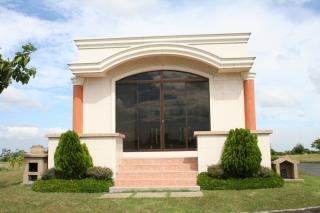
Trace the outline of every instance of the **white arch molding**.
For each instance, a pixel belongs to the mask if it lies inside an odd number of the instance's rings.
[[[92,63],[73,63],[68,65],[74,74],[79,76],[85,74],[94,73],[98,75],[107,72],[117,66],[128,61],[148,56],[163,55],[172,55],[184,57],[193,59],[201,62],[216,68],[220,72],[230,72],[234,71],[241,72],[250,70],[251,66],[253,65],[254,57],[240,57],[224,58],[217,55],[201,49],[186,44],[162,43],[155,43],[150,44],[146,44],[133,47],[125,49],[103,59],[98,62]]]

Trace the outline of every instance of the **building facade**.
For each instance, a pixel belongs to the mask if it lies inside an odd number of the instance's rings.
[[[251,69],[255,58],[247,54],[247,45],[250,33],[232,33],[230,34],[218,34],[116,38],[96,38],[75,40],[79,55],[77,60],[68,65],[74,76],[73,81],[73,127],[80,135],[82,143],[86,143],[92,156],[94,165],[110,167],[114,170],[116,181],[121,171],[121,162],[132,159],[167,159],[188,158],[196,164],[194,168],[197,172],[206,171],[208,165],[219,163],[225,140],[230,129],[239,128],[247,128],[258,135],[259,145],[262,155],[262,166],[271,167],[269,135],[273,132],[266,130],[256,130],[254,83],[255,74]],[[54,166],[53,157],[58,141],[59,135],[49,135],[49,168]]]

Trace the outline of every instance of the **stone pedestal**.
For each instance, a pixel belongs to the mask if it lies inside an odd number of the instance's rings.
[[[48,167],[48,155],[45,151],[42,145],[33,145],[31,149],[31,152],[24,155],[24,160],[25,168],[23,176],[23,184],[31,184],[36,180],[41,178],[45,171],[47,171]]]

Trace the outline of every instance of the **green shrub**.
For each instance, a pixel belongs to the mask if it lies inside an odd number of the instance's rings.
[[[95,179],[111,179],[113,174],[112,170],[110,168],[100,167],[92,167],[87,169],[87,174],[86,172],[87,177],[91,177]]]
[[[221,165],[210,165],[209,167],[208,165],[207,172],[210,177],[217,178],[222,178],[224,174],[224,173],[223,169]]]
[[[81,178],[85,176],[86,168],[86,162],[83,149],[80,143],[80,139],[76,132],[70,130],[60,135],[59,143],[54,156],[54,161],[56,170],[62,172],[65,178]]]
[[[58,170],[54,169],[56,168],[50,168],[52,169],[48,169],[43,175],[41,179],[45,180],[56,179],[61,179],[65,178],[62,172]]]
[[[268,177],[272,177],[270,176],[274,175],[274,173],[272,169],[265,167],[260,167],[260,169],[256,174],[255,176],[258,177],[266,177],[264,178]]]
[[[256,173],[257,173],[260,168],[261,158],[261,153],[259,148],[257,144],[258,143],[256,135],[250,133],[249,129],[235,129],[230,131],[225,143],[223,152],[221,160],[222,164],[225,174],[229,177],[241,178],[248,177],[252,177]]]
[[[92,167],[93,165],[92,158],[87,147],[85,143],[83,143],[82,146],[84,152],[84,156],[86,164],[86,168]]]
[[[280,177],[275,174],[267,178],[257,177],[253,177],[241,179],[239,178],[222,179],[214,178],[210,177],[207,173],[204,172],[199,174],[197,179],[197,183],[201,188],[203,190],[239,190],[250,189],[271,188],[278,188],[283,186],[284,182]]]
[[[91,178],[88,178],[84,179],[78,179],[68,180],[60,179],[42,180],[38,180],[33,183],[32,188],[33,191],[42,192],[84,192],[88,193],[101,192],[108,192],[113,183],[112,180],[98,180]]]

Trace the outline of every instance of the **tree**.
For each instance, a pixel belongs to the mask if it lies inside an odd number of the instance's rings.
[[[60,135],[59,143],[54,156],[54,161],[56,170],[60,172],[61,170],[62,175],[66,178],[84,178],[87,168],[86,158],[84,152],[82,145],[80,143],[80,139],[77,133],[70,130]]]
[[[221,161],[224,171],[228,177],[233,177],[240,178],[251,177],[259,171],[262,158],[261,157],[261,153],[257,143],[258,143],[257,136],[250,133],[250,130],[246,129],[231,129],[225,143]]]
[[[31,77],[35,77],[36,72],[36,68],[28,68],[27,66],[30,60],[30,54],[35,51],[36,51],[36,48],[30,43],[27,44],[23,45],[22,46],[23,51],[19,51],[15,53],[15,57],[11,60],[2,58],[2,56],[0,53],[0,95],[12,82],[13,79],[17,82],[21,82],[23,84],[27,84],[29,81]]]
[[[319,151],[320,151],[320,138],[316,139],[311,145],[311,147]]]
[[[300,143],[299,143],[294,147],[293,148],[291,151],[292,154],[301,154],[305,153],[305,149],[303,145]]]

